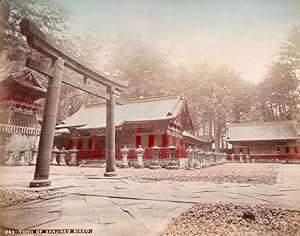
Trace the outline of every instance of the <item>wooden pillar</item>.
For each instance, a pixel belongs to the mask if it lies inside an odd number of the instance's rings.
[[[106,171],[103,175],[109,177],[116,176],[115,167],[115,88],[114,86],[110,86],[108,87],[107,88],[107,93],[109,94],[110,98],[111,99],[106,102],[106,150],[105,148],[106,154]]]
[[[61,58],[58,58],[54,65],[54,73],[53,77],[49,79],[45,104],[40,140],[39,143],[37,160],[34,177],[34,180],[30,182],[30,187],[42,187],[50,185],[49,174],[50,163],[55,132],[55,127],[58,109],[59,97],[61,86],[63,72],[64,62]]]

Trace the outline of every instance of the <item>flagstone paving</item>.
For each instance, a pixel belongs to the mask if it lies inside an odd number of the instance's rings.
[[[187,210],[197,203],[215,203],[219,202],[226,203],[245,204],[253,206],[258,205],[269,207],[277,207],[288,209],[300,210],[300,165],[284,164],[278,166],[280,171],[275,185],[223,183],[198,181],[144,180],[146,179],[124,177],[111,179],[103,178],[88,178],[84,176],[69,176],[57,175],[52,177],[51,189],[60,188],[59,194],[28,202],[0,209],[0,227],[14,229],[50,229],[73,228],[84,228],[93,229],[92,235],[157,235],[165,228],[172,218]],[[23,189],[35,191],[40,191],[40,189],[30,189],[26,187],[32,178],[32,173],[15,174],[12,168],[10,174],[4,176],[4,172],[0,172],[0,188]]]

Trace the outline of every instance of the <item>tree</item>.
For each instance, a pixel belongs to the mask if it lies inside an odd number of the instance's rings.
[[[65,48],[69,48],[71,44],[73,48],[68,50],[74,55],[79,59],[90,65],[91,68],[97,68],[97,53],[102,49],[103,45],[98,34],[95,31],[91,30],[88,33],[82,36],[74,35],[70,37],[72,40],[65,41]],[[71,115],[77,111],[84,104],[102,101],[101,99],[90,94],[84,92],[75,88],[62,84],[59,107],[58,116],[58,121],[63,120]],[[64,73],[75,81],[83,81],[83,77],[69,70],[66,70]],[[106,89],[102,88],[98,84],[92,81],[88,81],[89,85],[96,87],[99,89]]]
[[[263,117],[264,121],[275,121],[296,120],[300,125],[300,87],[299,89],[300,81],[300,27],[296,26],[290,33],[286,41],[282,45],[279,55],[273,62],[269,68],[263,80],[258,84],[257,89],[259,95],[256,109]]]
[[[59,1],[51,0],[9,0],[3,0],[0,4],[1,21],[0,36],[0,51],[2,55],[8,58],[8,63],[4,66],[8,66],[7,71],[14,70],[24,65],[24,61],[28,55],[34,53],[27,45],[20,32],[19,25],[22,19],[26,18],[30,19],[42,30],[59,42],[64,41],[64,32],[67,27],[66,23],[67,23],[68,14],[66,10]],[[35,57],[39,55],[35,53]]]
[[[290,73],[294,74],[295,78],[296,76],[299,81],[300,77],[300,24],[299,24],[292,29],[287,39],[282,45],[280,54],[279,59],[280,62],[284,64],[288,64],[289,66]]]
[[[216,151],[219,151],[219,147],[223,146],[227,123],[246,121],[251,109],[254,98],[250,97],[253,87],[251,83],[241,79],[240,76],[226,66],[212,66],[200,64],[192,66],[189,76],[182,80],[181,88],[186,94],[188,98],[193,117],[200,133],[214,135]]]
[[[137,39],[123,37],[122,41],[117,43],[116,49],[113,51],[111,59],[108,66],[109,70],[113,71],[113,75],[115,75],[122,79],[129,81],[129,87],[125,95],[126,98],[135,98],[159,95],[168,93],[168,88],[166,79],[167,75],[167,69],[169,65],[168,56],[157,47],[147,42]]]
[[[29,47],[21,34],[19,25],[22,19],[27,18],[33,21],[37,26],[40,29],[61,46],[60,47],[74,55],[83,61],[95,67],[96,63],[96,52],[101,49],[102,45],[98,38],[98,34],[90,30],[88,34],[81,36],[77,36],[70,33],[69,28],[69,16],[67,11],[63,6],[60,1],[54,0],[3,0],[0,4],[0,14],[1,12],[0,29],[0,77],[4,78],[9,73],[24,69],[25,59],[29,56],[43,63],[49,64],[49,60]],[[71,87],[63,84],[61,89],[59,111],[58,116],[58,120],[62,120],[79,109],[82,104],[91,101],[96,101],[95,97],[89,95]],[[65,73],[74,80],[81,79],[75,72],[65,70]],[[46,85],[47,81],[45,78],[43,81]]]
[[[289,64],[283,64],[280,62],[275,62],[270,68],[268,73],[263,81],[259,85],[259,91],[260,97],[261,109],[263,109],[263,114],[266,120],[273,121],[279,121],[290,120],[294,118],[295,113],[297,110],[297,104],[299,104],[299,94],[296,90],[299,82],[298,81],[291,71]]]

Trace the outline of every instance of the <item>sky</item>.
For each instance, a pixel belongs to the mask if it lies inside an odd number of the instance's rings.
[[[184,64],[188,66],[199,63],[218,64],[226,64],[240,74],[245,79],[253,82],[257,82],[262,79],[267,70],[267,67],[278,54],[282,42],[286,39],[291,28],[300,22],[300,0],[184,0],[93,0],[63,0],[64,6],[68,9],[71,19],[71,30],[77,34],[85,34],[91,30],[95,31],[104,45],[102,51],[98,53],[99,57],[99,63],[105,64],[104,55],[109,54],[115,39],[122,34],[140,38],[155,44],[171,54],[171,64]]]

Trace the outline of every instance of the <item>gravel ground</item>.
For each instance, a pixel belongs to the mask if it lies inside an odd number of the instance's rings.
[[[58,193],[58,190],[54,190],[48,191],[50,190],[36,192],[34,191],[15,190],[5,189],[0,189],[0,208],[1,208],[9,206],[14,205],[25,202],[33,200],[36,200],[43,197],[54,195]]]
[[[286,236],[295,235],[300,235],[299,227],[300,223],[300,211],[264,208],[259,206],[251,207],[243,205],[225,204],[218,203],[220,204],[197,204],[189,210],[178,217],[173,219],[161,236],[180,235],[184,236],[197,235],[245,235],[249,236],[260,235],[282,235]]]
[[[229,163],[221,165],[210,167],[204,169],[184,170],[186,169],[172,170],[163,169],[153,170],[147,168],[141,169],[136,169],[132,168],[124,169],[117,168],[117,176],[127,176],[135,178],[144,178],[162,180],[192,181],[209,181],[224,182],[239,183],[262,184],[275,184],[278,172],[279,164],[271,163],[251,163],[247,164],[235,163]],[[88,176],[104,176],[105,168],[78,167],[60,166],[51,166],[50,171],[50,175]],[[15,167],[2,167],[4,171],[30,172],[34,173],[34,166],[27,166],[19,167]]]

